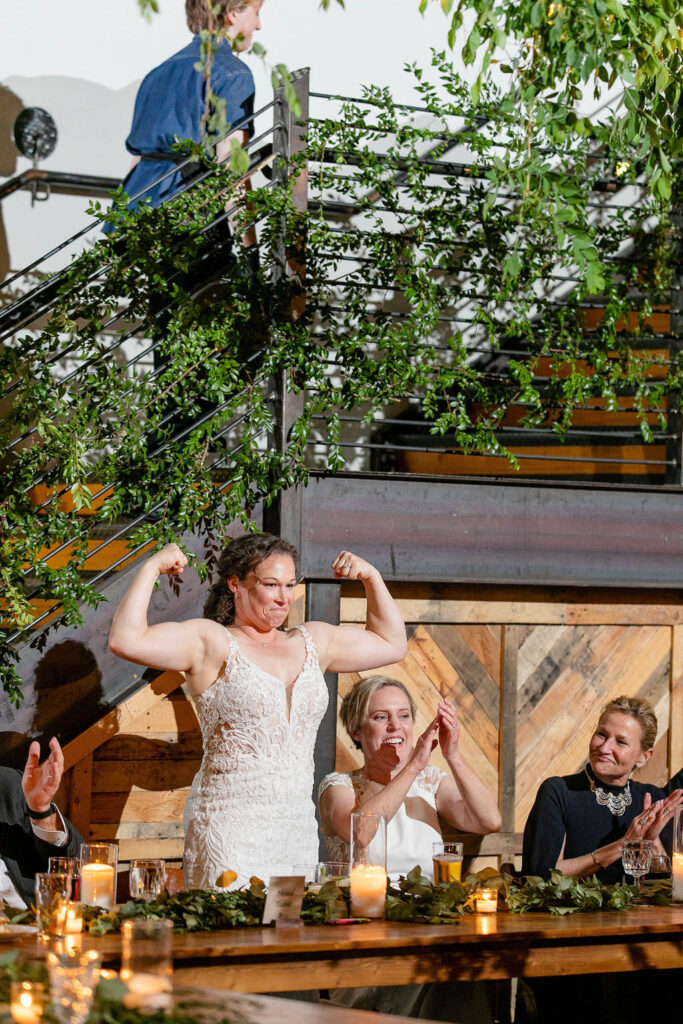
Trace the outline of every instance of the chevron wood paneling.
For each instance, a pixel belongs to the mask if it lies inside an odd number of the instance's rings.
[[[568,774],[578,770],[585,764],[587,747],[601,708],[608,701],[622,694],[649,699],[658,715],[659,731],[655,754],[642,776],[645,781],[664,783],[669,776],[667,765],[671,631],[670,627],[612,626],[555,627],[549,626],[530,627],[518,650],[517,754],[515,828],[522,830],[539,785],[547,776]]]
[[[446,696],[458,707],[461,725],[461,746],[463,753],[486,784],[496,793],[498,788],[498,766],[499,706],[501,659],[501,627],[462,624],[449,626],[442,623],[417,623],[408,625],[408,654],[401,664],[388,667],[381,673],[400,680],[409,688],[417,705],[416,736],[425,729],[434,716],[439,701]],[[350,770],[362,764],[362,757],[340,725],[337,735],[337,770]],[[339,679],[339,702],[358,678],[358,674],[342,674]],[[446,767],[437,748],[432,758],[432,763]]]

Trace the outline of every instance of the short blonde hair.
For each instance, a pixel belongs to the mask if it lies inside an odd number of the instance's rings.
[[[641,748],[643,752],[653,748],[656,740],[658,725],[656,715],[652,706],[647,700],[623,695],[608,702],[602,709],[598,724],[602,723],[609,713],[615,712],[631,716],[637,721],[641,729]]]
[[[354,736],[359,730],[366,715],[369,702],[373,694],[384,687],[398,687],[405,695],[409,705],[413,722],[416,715],[416,708],[412,697],[405,685],[401,682],[395,679],[381,675],[375,675],[359,679],[353,685],[342,701],[339,713],[342,723],[357,748],[361,750],[361,744]]]

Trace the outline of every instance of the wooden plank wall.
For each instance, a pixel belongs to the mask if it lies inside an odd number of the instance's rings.
[[[418,706],[417,730],[425,728],[441,696],[448,696],[460,708],[463,750],[483,779],[498,794],[504,821],[502,834],[468,842],[469,851],[478,856],[476,866],[510,859],[520,850],[521,832],[538,785],[547,775],[573,772],[583,765],[588,741],[600,706],[620,693],[647,697],[654,704],[660,725],[655,754],[642,778],[660,783],[683,765],[683,596],[673,591],[628,591],[478,586],[395,584],[392,589],[408,627],[409,653],[402,663],[384,670],[409,685]],[[180,859],[183,845],[182,814],[189,787],[201,759],[201,736],[195,712],[178,676],[168,673],[149,685],[64,749],[69,770],[64,789],[65,804],[82,833],[93,838],[119,839],[121,860],[152,855]],[[360,590],[349,584],[342,593],[341,621],[362,624],[366,608]],[[359,764],[359,753],[340,727],[336,745],[336,769],[348,771]],[[346,674],[339,677],[340,699],[358,675]],[[290,621],[300,621],[304,611],[301,593]]]

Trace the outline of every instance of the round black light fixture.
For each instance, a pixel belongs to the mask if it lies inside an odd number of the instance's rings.
[[[55,149],[58,136],[56,124],[51,115],[41,107],[28,107],[21,111],[14,122],[14,138],[15,144],[20,153],[35,162],[49,157]]]

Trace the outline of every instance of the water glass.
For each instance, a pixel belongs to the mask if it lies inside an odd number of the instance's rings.
[[[433,861],[434,883],[436,885],[444,883],[449,884],[454,881],[461,881],[464,848],[461,842],[442,842],[433,842]]]
[[[165,889],[166,878],[165,863],[162,859],[145,860],[135,859],[130,861],[129,878],[129,888],[131,898],[137,899],[152,900],[159,896]]]
[[[80,867],[78,859],[69,857],[50,857],[48,861],[48,873],[69,873],[72,877],[72,887],[71,898],[77,902],[79,898]]]
[[[329,862],[320,862],[317,867],[316,882],[320,884],[330,880],[348,880],[350,875],[350,866],[348,862]]]
[[[127,984],[128,991],[123,1001],[126,1008],[152,1012],[170,1008],[172,1001],[172,922],[167,919],[133,919],[122,922],[122,953],[120,978]]]
[[[90,1014],[95,990],[99,980],[100,957],[93,951],[83,954],[72,955],[64,951],[57,952],[53,950],[48,953],[48,971],[52,1009],[59,1024],[84,1024]]]
[[[64,935],[67,909],[71,896],[72,876],[63,872],[38,872],[35,877],[35,901],[38,929],[42,938],[50,936],[59,937]]]
[[[640,878],[649,872],[651,865],[653,853],[653,842],[649,840],[624,840],[622,844],[622,863],[626,872],[632,875],[637,889],[641,887]]]

